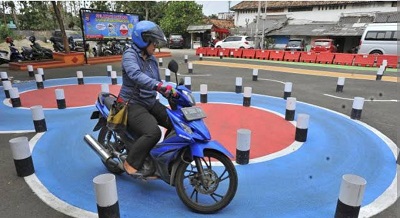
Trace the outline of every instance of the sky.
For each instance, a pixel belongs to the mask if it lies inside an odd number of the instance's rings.
[[[203,5],[203,14],[207,16],[214,14],[218,15],[219,12],[229,12],[228,7],[229,4],[227,0],[225,1],[201,1],[195,0],[196,3],[199,4]],[[242,1],[230,1],[230,7],[232,7],[237,4],[241,2]]]

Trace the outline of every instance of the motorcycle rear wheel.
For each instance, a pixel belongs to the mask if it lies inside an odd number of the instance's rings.
[[[238,184],[238,179],[235,167],[230,159],[220,152],[213,150],[205,150],[203,158],[199,158],[202,166],[206,185],[203,184],[200,178],[200,174],[197,169],[195,161],[188,163],[183,161],[178,167],[176,174],[176,181],[175,179],[176,190],[178,195],[185,205],[195,212],[207,214],[214,213],[226,207],[235,196]]]
[[[122,143],[119,139],[115,137],[115,133],[109,129],[105,126],[103,126],[100,130],[98,137],[98,141],[102,146],[102,147],[110,153],[112,153],[114,150],[115,149],[111,146],[114,144],[119,143],[117,144]],[[120,174],[124,172],[124,171],[117,166],[115,165],[113,165],[108,162],[106,162],[102,161],[106,168],[111,172],[115,174]]]

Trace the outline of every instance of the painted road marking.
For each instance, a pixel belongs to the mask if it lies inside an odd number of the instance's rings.
[[[376,80],[376,75],[355,74],[347,73],[332,72],[328,71],[322,71],[302,69],[297,69],[285,67],[267,66],[264,65],[246,64],[227,62],[205,61],[194,61],[193,64],[212,66],[222,67],[241,68],[252,69],[256,69],[286,73],[299,74],[315,76],[334,77],[342,77],[350,79],[372,80]],[[392,82],[398,82],[398,77],[390,76],[384,76],[381,81]]]
[[[399,101],[394,99],[392,100],[384,100],[368,99],[366,97],[364,101],[375,102],[397,102]],[[323,95],[334,98],[338,99],[345,100],[353,101],[355,99],[350,98],[346,98],[333,95],[327,94],[323,94]]]

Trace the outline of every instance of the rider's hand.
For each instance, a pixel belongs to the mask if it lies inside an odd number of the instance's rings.
[[[174,87],[168,84],[164,84],[163,82],[159,82],[156,88],[156,90],[162,94],[163,96],[168,97],[170,96],[177,97],[177,93]]]

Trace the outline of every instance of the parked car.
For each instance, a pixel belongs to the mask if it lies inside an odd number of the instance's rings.
[[[245,36],[228,36],[228,37],[221,41],[218,41],[215,45],[215,47],[220,48],[254,48],[254,39],[253,37]]]
[[[397,37],[398,32],[397,27],[398,29],[398,23],[376,23],[372,24],[369,24],[366,28],[361,38],[359,47],[358,52],[360,54],[390,54],[394,55],[398,54],[398,35]]]
[[[182,35],[176,34],[171,34],[168,41],[168,47],[171,48],[184,48],[184,39]]]
[[[314,52],[318,52],[316,53],[325,52],[337,52],[337,48],[334,44],[334,40],[332,39],[315,39],[313,43],[312,42],[311,51]]]
[[[292,39],[290,39],[284,49],[286,51],[304,51],[305,49],[305,43],[304,39],[294,38]]]
[[[67,38],[67,40],[71,37],[72,37],[75,44],[75,46],[83,46],[83,38],[81,34],[79,32],[71,30],[65,30]],[[58,42],[63,43],[61,30],[55,30],[52,37],[55,42]]]

